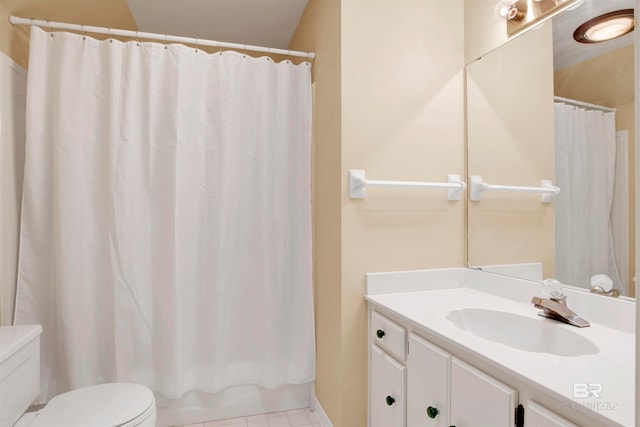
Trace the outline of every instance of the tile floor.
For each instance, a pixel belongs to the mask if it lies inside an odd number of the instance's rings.
[[[181,427],[223,427],[227,426],[234,427],[320,427],[320,424],[314,412],[308,407],[303,409],[299,409],[280,412],[276,412],[251,416],[234,418],[225,420],[213,421],[184,425]]]

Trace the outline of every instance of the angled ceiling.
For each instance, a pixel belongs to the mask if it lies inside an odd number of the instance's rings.
[[[128,4],[140,31],[170,34],[236,43],[286,49],[289,44],[306,6],[308,0],[128,0]]]

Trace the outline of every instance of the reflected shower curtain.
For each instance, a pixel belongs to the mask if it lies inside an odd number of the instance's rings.
[[[27,151],[16,323],[42,323],[42,400],[75,387],[110,381],[129,381],[144,384],[166,397],[178,397],[190,390],[216,392],[233,385],[255,384],[268,388],[313,381],[315,365],[311,272],[310,151],[311,137],[311,85],[309,64],[276,63],[265,57],[256,59],[233,52],[209,54],[185,46],[97,40],[67,33],[51,35],[33,26],[28,80]]]
[[[555,201],[555,273],[557,278],[564,283],[576,286],[589,288],[592,276],[596,274],[606,274],[612,279],[614,288],[623,291],[615,260],[613,240],[611,229],[611,212],[613,203],[615,176],[616,146],[615,113],[589,110],[561,103],[555,103],[555,180],[561,191]]]

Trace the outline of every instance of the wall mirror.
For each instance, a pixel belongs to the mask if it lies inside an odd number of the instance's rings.
[[[487,184],[517,186],[542,187],[541,180],[550,180],[562,190],[551,203],[542,203],[540,195],[521,192],[484,192],[480,201],[470,201],[468,205],[468,267],[532,262],[541,277],[556,277],[566,284],[588,289],[595,274],[606,274],[624,296],[633,296],[635,271],[635,145],[634,57],[633,32],[602,43],[580,43],[574,40],[574,31],[583,23],[608,12],[634,8],[634,0],[584,0],[579,6],[567,11],[511,40],[467,66],[467,151],[469,176],[478,176]],[[516,270],[507,274],[520,275]],[[600,276],[593,280],[606,280]]]

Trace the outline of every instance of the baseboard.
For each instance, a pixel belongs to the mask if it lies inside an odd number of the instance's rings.
[[[333,426],[329,418],[314,393],[312,396],[312,404],[311,408],[313,409],[315,414],[319,421],[321,427],[333,427]]]

